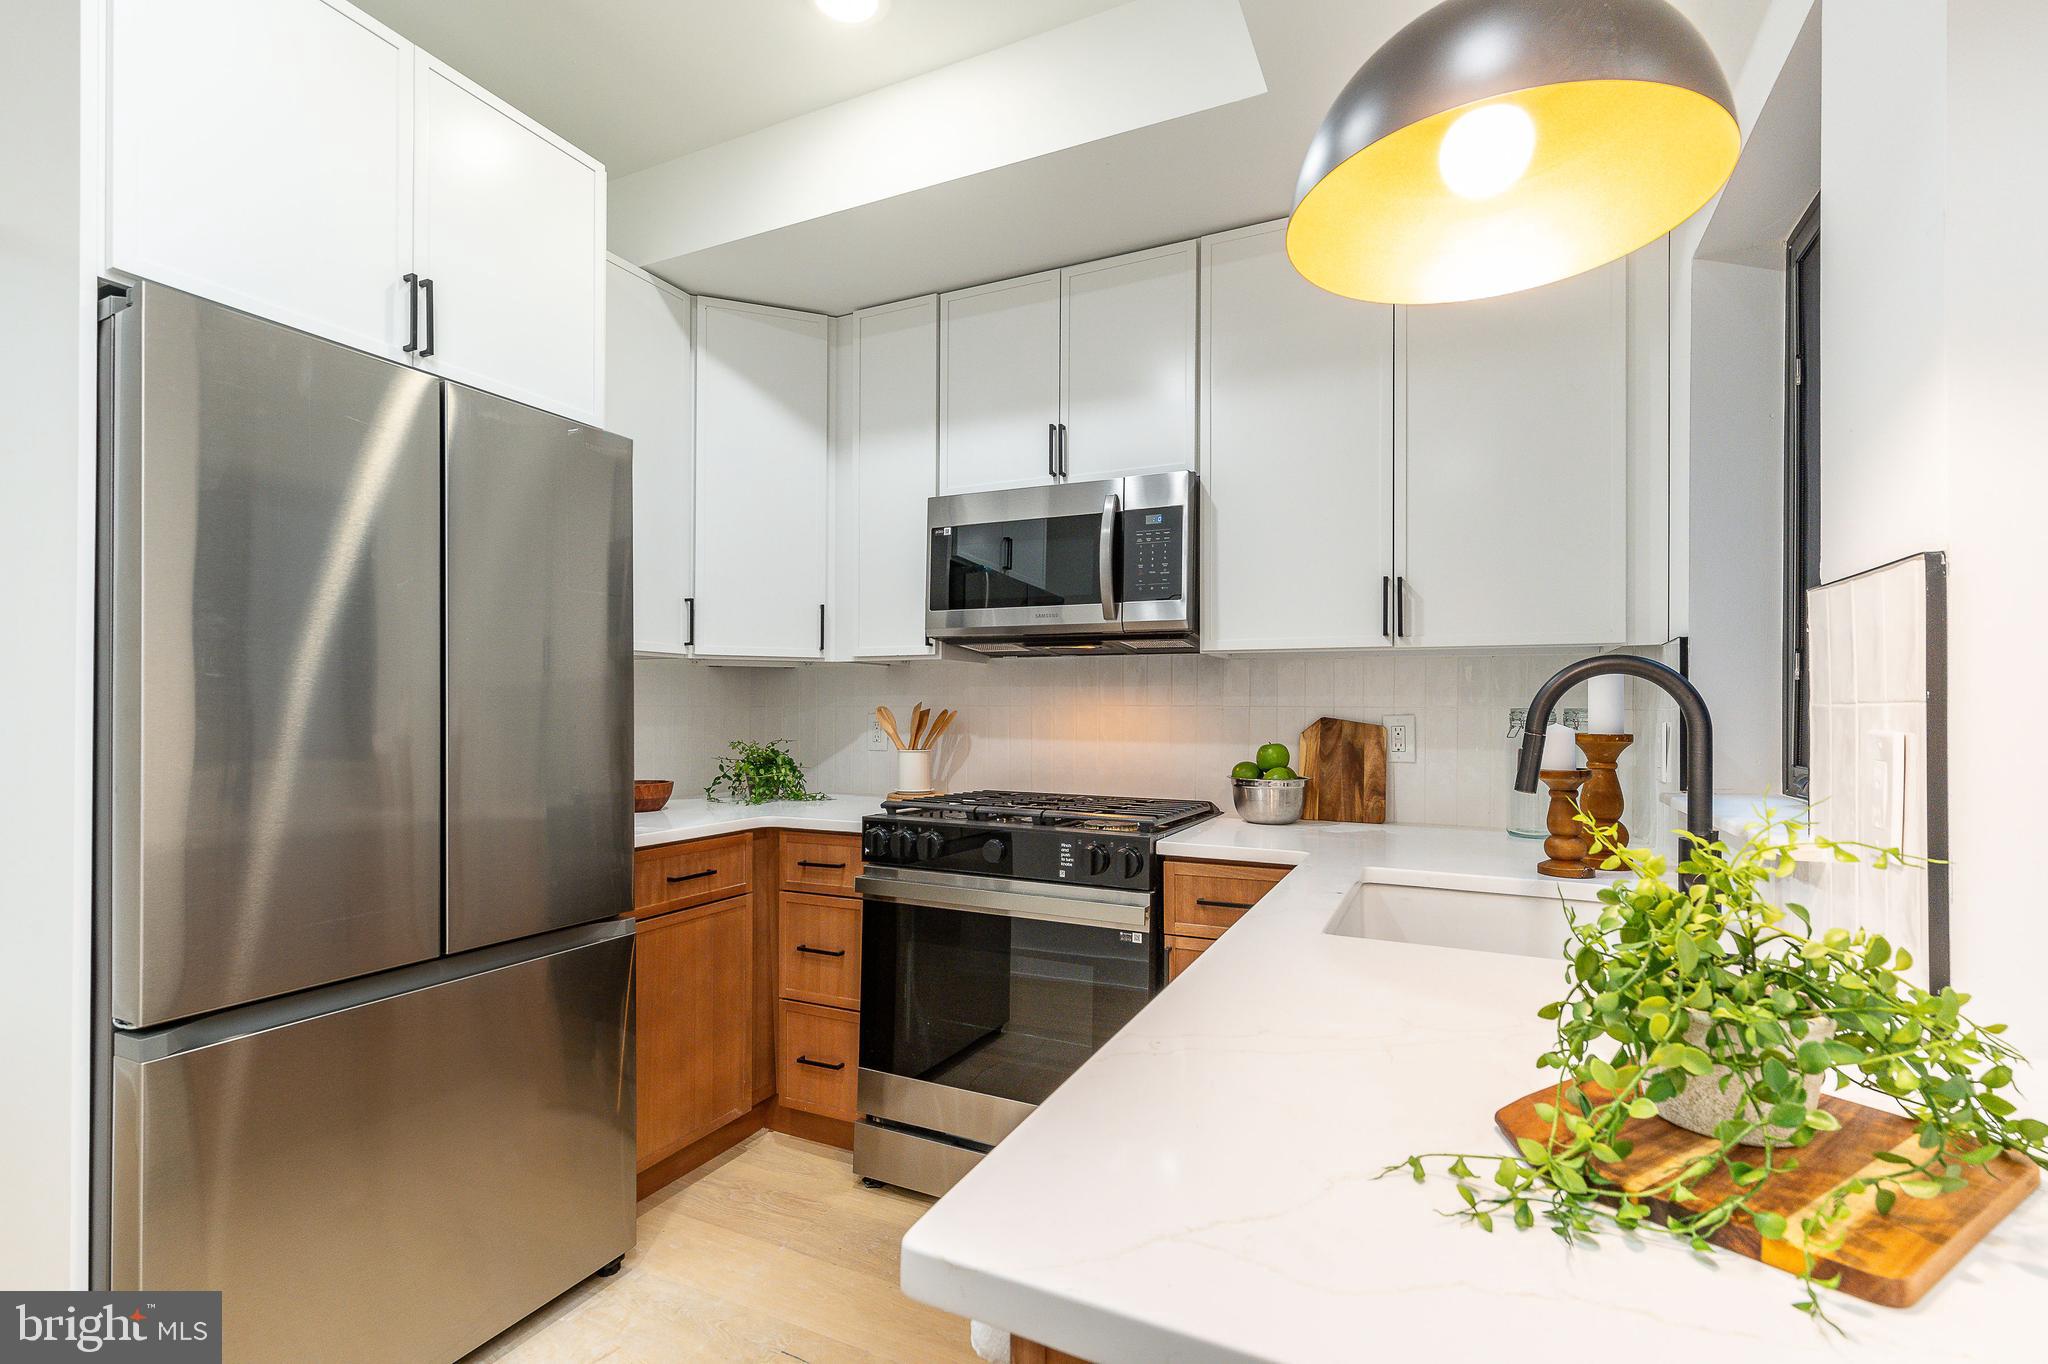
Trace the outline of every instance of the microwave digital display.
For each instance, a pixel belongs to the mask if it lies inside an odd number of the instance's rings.
[[[1184,531],[1182,507],[1131,511],[1122,518],[1122,550],[1123,578],[1121,596],[1125,601],[1150,601],[1178,599],[1183,593],[1182,570]]]

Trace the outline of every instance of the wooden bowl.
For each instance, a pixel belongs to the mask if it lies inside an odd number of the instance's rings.
[[[659,811],[668,803],[674,787],[673,780],[635,780],[634,785],[634,809],[636,813],[649,813]]]

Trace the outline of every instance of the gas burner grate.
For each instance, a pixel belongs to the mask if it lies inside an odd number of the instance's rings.
[[[1208,801],[1031,792],[985,790],[939,796],[888,801],[883,804],[887,813],[979,822],[1077,827],[1145,834],[1161,832],[1216,815],[1218,808]]]

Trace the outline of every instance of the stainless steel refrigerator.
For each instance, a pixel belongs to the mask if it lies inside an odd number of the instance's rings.
[[[630,445],[622,439],[147,282],[102,303],[97,901],[100,1029],[96,1115],[95,1274],[108,1288],[221,1289],[228,1359],[451,1361],[623,1254],[634,1238],[630,896]]]

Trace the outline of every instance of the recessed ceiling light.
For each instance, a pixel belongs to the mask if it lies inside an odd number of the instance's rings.
[[[814,0],[815,7],[827,17],[840,22],[851,24],[864,22],[876,16],[880,12],[882,0]]]

